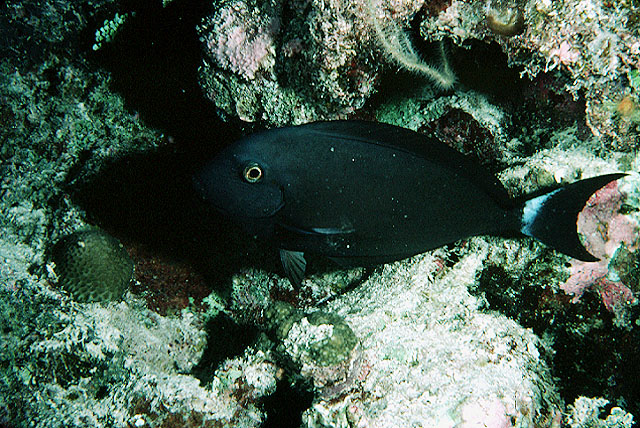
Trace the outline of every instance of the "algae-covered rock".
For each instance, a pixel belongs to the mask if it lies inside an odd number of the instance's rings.
[[[357,342],[357,338],[351,329],[340,316],[322,312],[315,312],[302,318],[291,325],[283,341],[286,352],[292,357],[295,362],[302,364],[309,363],[321,366],[328,366],[340,363],[347,359]]]
[[[341,316],[322,312],[315,312],[300,319],[291,326],[279,349],[293,364],[295,370],[293,378],[300,381],[302,385],[309,387],[320,397],[330,397],[335,396],[349,388],[352,384],[360,365],[360,350],[357,337]]]
[[[351,387],[361,364],[359,339],[341,315],[320,311],[306,314],[283,302],[275,302],[266,313],[270,329],[274,332],[278,342],[277,351],[286,366],[292,379],[304,388],[308,388],[321,397],[332,397]]]
[[[309,327],[318,331],[325,331],[327,335],[321,335],[320,340],[310,342],[306,351],[311,359],[320,366],[329,366],[341,363],[348,359],[357,342],[357,338],[347,323],[339,315],[319,311],[309,314],[306,318]]]

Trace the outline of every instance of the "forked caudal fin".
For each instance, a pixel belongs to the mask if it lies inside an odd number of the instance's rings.
[[[590,196],[605,185],[626,175],[622,173],[615,173],[595,177],[579,181],[526,201],[522,209],[521,232],[526,235],[533,237],[547,245],[569,256],[583,261],[590,262],[599,260],[585,249],[578,236],[577,225],[578,214],[581,212]]]

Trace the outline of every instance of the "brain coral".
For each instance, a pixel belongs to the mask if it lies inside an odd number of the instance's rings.
[[[53,246],[51,254],[55,265],[54,271],[58,277],[58,284],[64,289],[70,292],[77,302],[90,302],[116,300],[122,297],[133,276],[134,266],[131,259],[121,243],[115,238],[101,230],[93,229],[73,233],[62,238]]]

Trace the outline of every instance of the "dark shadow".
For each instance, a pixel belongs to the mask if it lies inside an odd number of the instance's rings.
[[[267,414],[267,419],[261,428],[299,428],[302,424],[302,413],[311,406],[313,399],[313,393],[301,391],[291,386],[288,380],[284,379],[278,382],[276,391],[263,401],[264,409]]]
[[[117,13],[128,15],[128,19],[112,42],[104,43],[98,51],[92,52],[90,42],[84,47],[91,61],[110,72],[110,88],[122,96],[128,109],[138,114],[146,124],[162,131],[172,143],[154,153],[126,156],[101,166],[99,172],[86,178],[82,158],[67,179],[69,191],[76,202],[86,210],[90,221],[108,230],[122,240],[138,242],[153,250],[190,263],[213,284],[237,270],[240,263],[256,264],[256,260],[262,260],[259,248],[231,224],[205,205],[192,190],[191,175],[221,149],[236,140],[241,135],[240,124],[222,123],[212,102],[204,97],[198,84],[198,68],[202,60],[201,46],[196,29],[203,17],[210,13],[210,4],[194,0],[174,0],[163,8],[162,3],[143,0],[126,0],[119,3],[117,11],[109,4],[96,14],[96,21],[89,25],[85,39],[93,41],[93,32],[102,25],[102,19],[110,19]],[[85,161],[92,157],[88,152]]]
[[[246,326],[240,326],[227,316],[223,314],[220,314],[214,318],[209,320],[206,326],[207,335],[215,339],[208,341],[207,346],[199,363],[192,369],[191,374],[200,380],[202,385],[206,385],[212,380],[219,365],[226,359],[242,355],[248,346],[255,342],[259,333],[257,329]]]
[[[219,284],[243,266],[256,266],[272,271],[279,267],[272,249],[262,243],[256,242],[202,201],[191,186],[192,164],[197,162],[169,148],[157,152],[125,157],[102,166],[98,174],[73,185],[72,197],[87,213],[89,221],[111,232],[125,242],[129,241],[142,243],[153,251],[190,264],[212,285]]]
[[[160,129],[174,138],[183,149],[205,145],[222,147],[239,134],[236,126],[230,126],[220,120],[212,102],[204,97],[198,83],[198,69],[202,60],[202,51],[196,28],[204,16],[211,12],[209,3],[195,0],[174,0],[164,8],[161,1],[151,2],[144,0],[129,0],[121,2],[120,13],[130,13],[128,19],[112,42],[106,43],[96,52],[91,51],[89,58],[110,72],[112,89],[122,95],[128,108],[136,111],[147,124]],[[101,25],[101,21],[97,21],[90,28],[87,38],[92,41],[92,32]],[[111,18],[116,11],[105,11],[104,18]]]
[[[553,376],[558,378],[559,391],[562,397],[567,403],[571,403],[580,396],[595,397],[602,396],[611,401],[603,412],[603,419],[613,407],[618,406],[636,416],[640,411],[640,383],[637,372],[640,361],[638,350],[640,346],[640,332],[637,327],[629,330],[618,328],[613,324],[612,316],[602,306],[599,296],[592,292],[587,292],[581,297],[580,306],[589,305],[593,308],[593,321],[583,316],[577,321],[556,317],[567,327],[554,330],[554,341]],[[584,329],[586,324],[592,324],[587,333],[578,335],[570,326],[578,324]],[[632,319],[639,320],[640,310],[636,307],[633,311]],[[638,426],[637,421],[633,426]]]
[[[522,94],[525,87],[530,84],[530,80],[520,78],[521,68],[515,68],[509,67],[507,55],[501,49],[497,43],[487,43],[473,39],[463,47],[450,47],[451,64],[458,78],[458,84],[490,96],[492,101],[505,105],[518,106],[522,101]]]
[[[640,332],[637,328],[627,329],[616,327],[611,313],[606,310],[598,293],[593,290],[587,290],[577,303],[570,303],[571,297],[560,290],[553,290],[547,286],[547,278],[554,273],[544,268],[537,268],[533,265],[520,276],[506,270],[500,266],[485,266],[478,278],[477,284],[471,293],[484,296],[490,310],[497,311],[515,320],[522,325],[532,329],[539,337],[548,336],[553,338],[555,352],[550,356],[549,361],[560,395],[568,405],[580,396],[607,398],[611,403],[603,410],[601,418],[607,415],[612,406],[618,406],[633,414],[640,412],[640,384],[636,374],[640,359],[637,350],[640,346]],[[637,306],[629,310],[630,324],[634,325],[640,317],[640,310]],[[539,264],[544,266],[548,261]]]

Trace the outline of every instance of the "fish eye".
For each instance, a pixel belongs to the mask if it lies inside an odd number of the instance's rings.
[[[255,183],[261,180],[264,174],[263,170],[258,164],[254,163],[250,163],[243,169],[243,177],[246,182],[251,183]]]

